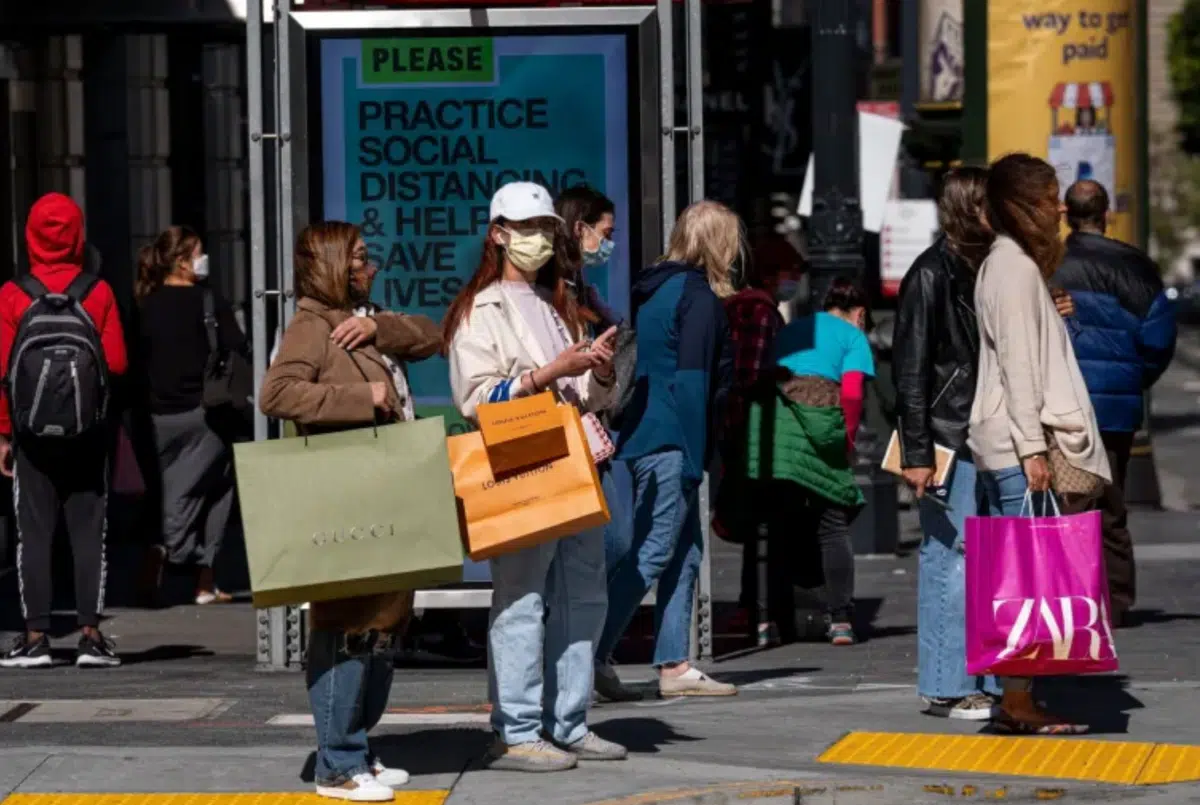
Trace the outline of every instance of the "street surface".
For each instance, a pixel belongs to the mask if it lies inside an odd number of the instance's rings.
[[[1140,593],[1136,627],[1116,634],[1122,669],[1119,675],[1049,681],[1041,691],[1053,707],[1094,724],[1093,744],[1061,746],[1043,739],[1002,739],[1007,759],[988,766],[983,745],[968,741],[921,768],[895,768],[931,755],[920,742],[891,760],[885,750],[862,758],[872,765],[819,764],[817,758],[852,731],[976,736],[980,726],[923,717],[915,694],[916,530],[912,512],[902,515],[908,555],[858,560],[857,600],[866,642],[847,649],[812,643],[739,653],[710,666],[715,676],[741,685],[741,695],[728,700],[660,701],[597,706],[592,719],[598,733],[628,745],[633,755],[627,763],[591,765],[561,775],[531,776],[479,770],[478,761],[488,743],[485,674],[483,668],[418,665],[398,669],[386,721],[374,735],[383,760],[414,773],[410,789],[398,802],[605,804],[671,802],[712,803],[928,803],[1002,796],[1009,802],[1043,801],[1172,803],[1200,802],[1200,783],[1141,786],[1103,784],[1096,780],[1154,780],[1153,744],[1200,745],[1200,517],[1200,348],[1200,333],[1184,334],[1178,360],[1154,392],[1154,450],[1166,511],[1136,511],[1130,521],[1138,549]],[[223,608],[117,609],[103,628],[117,641],[126,666],[112,671],[80,671],[66,664],[49,670],[0,672],[0,794],[51,792],[310,792],[313,738],[302,675],[254,671],[254,614],[246,604]],[[723,614],[737,598],[741,550],[719,542],[714,548],[715,597]],[[0,625],[16,629],[15,581],[10,573],[0,581]],[[1187,749],[1175,767],[1174,778],[1200,781],[1200,751]],[[77,640],[66,617],[55,635],[65,664]],[[642,665],[622,665],[621,675],[653,690],[651,670]],[[261,802],[313,801],[298,795]],[[17,799],[25,805],[51,800]]]

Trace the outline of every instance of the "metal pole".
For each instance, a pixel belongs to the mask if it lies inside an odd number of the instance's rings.
[[[247,2],[247,125],[249,134],[248,155],[249,225],[251,292],[251,320],[254,384],[256,399],[264,378],[267,364],[266,273],[266,235],[263,121],[263,36],[262,3]],[[256,440],[265,440],[268,435],[268,422],[256,403],[254,414],[254,432]]]
[[[693,203],[705,197],[703,107],[703,44],[702,11],[700,0],[686,0],[685,23],[687,67],[685,78],[687,115],[689,186],[688,202]],[[702,533],[702,556],[697,586],[697,596],[692,625],[691,653],[702,660],[710,660],[713,655],[713,626],[710,491],[710,475],[706,473],[701,486],[698,502]]]
[[[902,3],[901,12],[901,118],[908,124],[918,117],[917,106],[921,99],[922,87],[922,78],[920,58],[920,4],[916,2]],[[908,153],[901,151],[901,195],[905,198],[922,198],[930,196],[932,189],[927,175]]]
[[[248,157],[250,271],[252,288],[251,315],[252,352],[256,400],[254,419],[255,440],[268,438],[267,420],[256,405],[267,366],[266,271],[266,236],[264,151],[263,60],[263,9],[261,1],[251,0],[247,4],[246,30]],[[256,657],[259,668],[275,670],[286,666],[286,652],[284,648],[282,614],[273,609],[256,611]]]
[[[854,33],[855,0],[816,0],[813,23],[813,74],[818,77],[812,93],[814,189],[812,214],[809,223],[810,277],[810,306],[819,310],[829,284],[839,274],[861,279],[864,267],[862,217],[858,184],[857,121],[857,52]]]
[[[676,216],[675,111],[673,16],[673,5],[671,0],[657,0],[657,13],[659,28],[661,168],[662,196],[661,200],[662,220],[662,243],[665,250],[672,232]]]
[[[295,234],[293,143],[292,138],[292,85],[290,23],[291,0],[277,0],[275,20],[276,48],[276,98],[279,157],[279,195],[277,231],[278,277],[278,287],[281,291],[282,323],[285,328],[293,316],[293,275],[292,268]]]

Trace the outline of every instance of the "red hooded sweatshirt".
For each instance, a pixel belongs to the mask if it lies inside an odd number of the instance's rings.
[[[51,193],[40,198],[31,208],[25,232],[31,272],[52,293],[62,293],[82,271],[85,244],[83,214],[77,204],[66,195]],[[83,307],[93,320],[101,336],[102,345],[110,372],[115,375],[123,374],[127,368],[127,355],[119,313],[111,286],[99,279],[83,303]],[[24,291],[10,281],[0,287],[0,370],[6,376],[10,356],[20,321],[31,301]],[[12,431],[6,391],[0,390],[0,434],[10,435]]]

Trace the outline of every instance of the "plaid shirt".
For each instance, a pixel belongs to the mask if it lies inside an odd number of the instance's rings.
[[[774,361],[772,355],[775,338],[785,324],[773,298],[761,289],[746,288],[724,302],[734,349],[734,374],[724,421],[724,442],[740,449],[743,445],[750,403],[765,392],[769,394],[774,387]]]

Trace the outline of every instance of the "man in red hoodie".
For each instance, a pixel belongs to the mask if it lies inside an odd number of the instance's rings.
[[[75,663],[80,666],[115,666],[120,662],[98,629],[104,598],[108,439],[101,427],[71,440],[21,436],[14,442],[7,389],[0,391],[0,473],[13,478],[14,504],[18,536],[18,567],[21,602],[27,630],[0,657],[0,667],[28,668],[53,665],[47,633],[51,623],[52,582],[51,565],[53,539],[60,521],[64,521],[73,552],[78,622],[82,631]],[[81,272],[86,248],[82,210],[69,197],[53,192],[40,198],[31,209],[25,231],[31,274],[51,293],[64,293]],[[109,374],[120,375],[127,369],[127,358],[123,333],[113,291],[106,282],[97,280],[81,304],[99,333]],[[0,287],[0,368],[6,378],[19,325],[33,299],[12,280]]]

